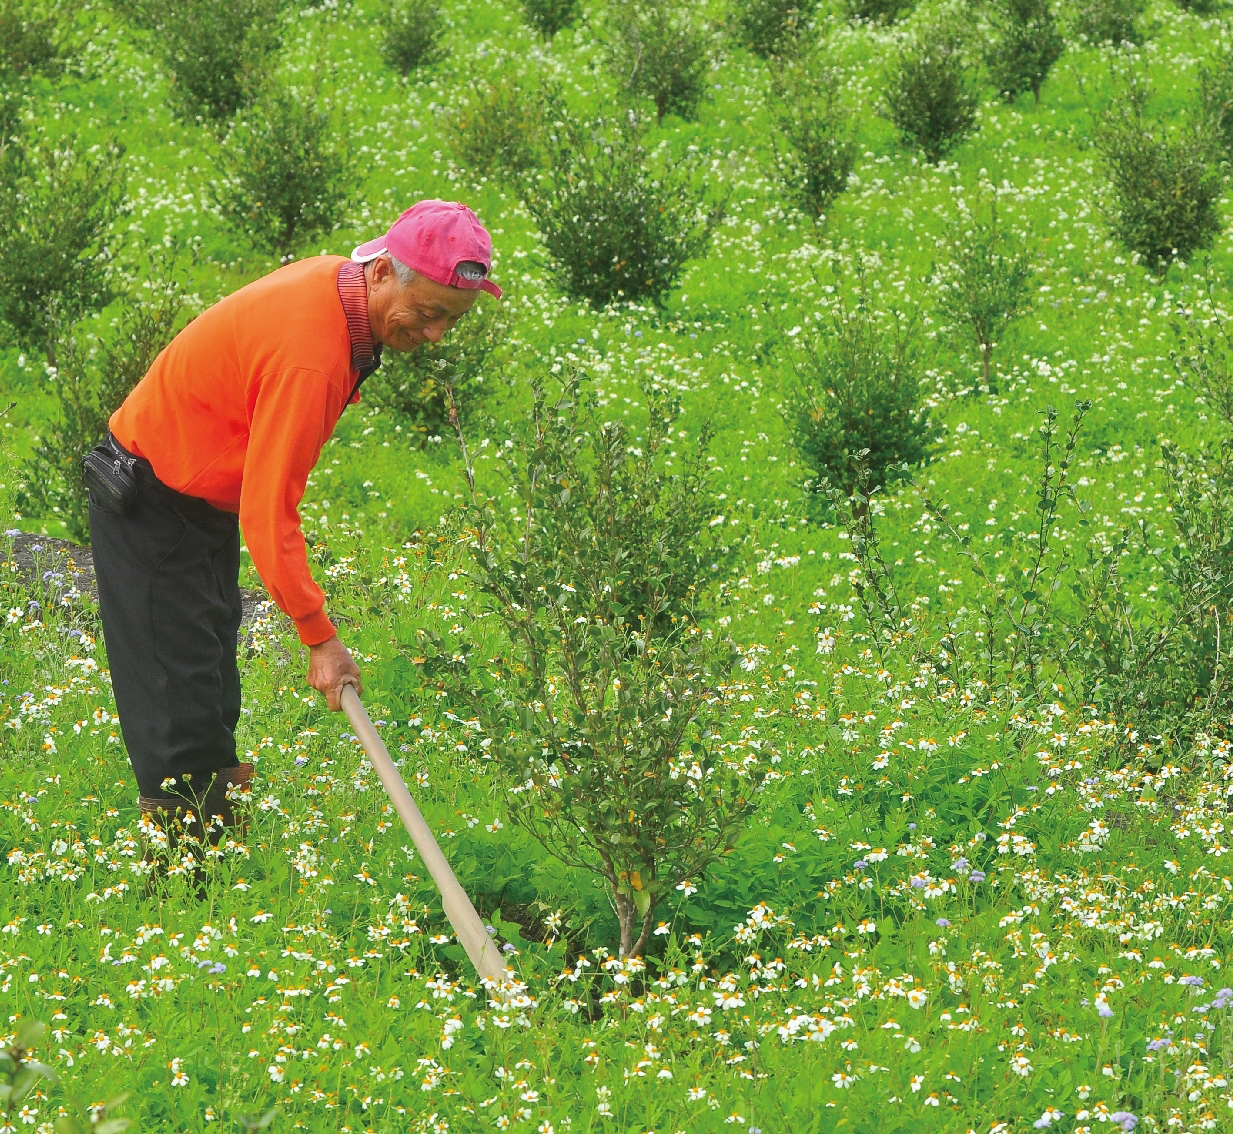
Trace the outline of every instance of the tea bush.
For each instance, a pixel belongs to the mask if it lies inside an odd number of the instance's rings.
[[[916,0],[845,0],[845,9],[849,18],[882,23],[893,23],[915,7]]]
[[[405,76],[418,69],[430,66],[444,59],[449,54],[443,40],[447,27],[445,16],[437,5],[430,0],[401,0],[392,10],[381,15],[382,36],[380,50],[387,63]]]
[[[974,213],[963,208],[951,228],[945,247],[946,261],[936,268],[932,282],[937,291],[939,313],[954,326],[956,335],[975,345],[981,358],[983,388],[996,389],[992,368],[993,353],[1007,327],[1029,307],[1033,272],[1026,250],[999,219],[996,195],[990,201],[988,221],[978,219]]]
[[[212,188],[221,214],[257,248],[287,261],[309,240],[338,228],[356,192],[356,158],[348,134],[335,128],[335,103],[317,86],[301,88],[281,83],[271,83],[252,106],[239,116],[216,153],[220,176]]]
[[[0,89],[8,89],[34,75],[57,78],[74,56],[71,24],[76,12],[73,5],[51,5],[39,0],[0,0]]]
[[[620,923],[620,956],[637,956],[645,950],[659,904],[684,881],[699,885],[707,867],[735,843],[769,764],[742,760],[724,733],[724,681],[735,660],[734,648],[698,621],[718,578],[718,561],[725,558],[711,524],[718,502],[707,460],[709,433],[704,430],[686,447],[676,429],[678,410],[661,390],[645,389],[649,417],[638,443],[623,422],[613,422],[585,396],[575,376],[552,401],[536,390],[530,435],[501,453],[510,491],[473,508],[474,566],[468,574],[504,633],[499,655],[485,664],[460,668],[447,652],[437,664],[446,688],[472,710],[486,751],[506,776],[511,817],[568,866],[592,871],[606,880]],[[687,450],[679,463],[667,457],[673,446]]]
[[[904,144],[921,150],[928,161],[936,163],[964,139],[975,127],[979,100],[976,84],[963,59],[960,45],[956,38],[942,30],[935,30],[901,49],[897,65],[888,76],[883,94],[888,116],[898,129]]]
[[[786,53],[791,54],[806,33],[818,0],[739,0],[736,9],[737,40],[764,60]]]
[[[1142,37],[1142,32],[1137,22],[1146,9],[1146,0],[1075,0],[1069,10],[1070,34],[1083,38],[1092,43],[1111,43],[1117,45],[1125,42],[1138,43]]]
[[[1042,84],[1065,48],[1065,40],[1058,26],[1050,0],[993,0],[988,9],[997,35],[986,47],[985,58],[991,80],[1011,103],[1017,95],[1026,90],[1032,90],[1035,103],[1039,105]]]
[[[879,307],[869,283],[865,264],[844,266],[854,277],[850,296],[832,285],[830,298],[804,317],[803,325],[789,330],[784,352],[791,371],[786,409],[798,449],[810,475],[806,489],[825,496],[832,487],[848,498],[862,485],[866,495],[902,475],[902,465],[917,465],[930,455],[932,430],[928,411],[922,405],[923,366],[920,362],[915,311]]]
[[[556,101],[549,108],[550,125],[545,129],[543,173],[523,180],[523,195],[549,255],[548,273],[567,295],[600,306],[619,300],[662,302],[690,259],[703,253],[721,213],[719,207],[705,208],[705,192],[696,176],[701,158],[695,151],[680,158],[669,157],[662,147],[651,155],[643,144],[644,123],[634,114],[582,121]]]
[[[521,7],[525,21],[546,40],[552,40],[558,32],[571,25],[581,12],[580,0],[521,0]]]
[[[1174,259],[1188,260],[1192,253],[1207,246],[1222,228],[1219,210],[1222,181],[1213,161],[1212,138],[1205,122],[1185,122],[1172,128],[1147,117],[1144,110],[1149,93],[1145,86],[1131,81],[1126,98],[1104,113],[1093,140],[1107,175],[1111,198],[1105,210],[1113,234],[1147,266],[1162,275]]]
[[[1226,160],[1233,154],[1233,50],[1219,49],[1200,70],[1200,106],[1205,119],[1205,126]]]
[[[181,115],[190,119],[201,117],[218,126],[251,100],[268,77],[281,42],[283,14],[287,0],[183,0],[169,5],[156,0],[136,0],[120,7],[120,14],[149,32],[148,41],[153,52],[171,76],[173,105]]]
[[[544,126],[544,100],[541,91],[530,90],[515,73],[507,70],[488,77],[474,79],[451,108],[444,115],[450,146],[460,163],[477,177],[496,177],[515,185],[539,164],[539,154]]]
[[[400,430],[408,431],[423,447],[429,439],[439,441],[448,430],[450,408],[446,393],[448,386],[464,416],[463,423],[477,410],[494,378],[499,377],[504,345],[511,330],[510,306],[513,298],[507,293],[500,304],[481,299],[442,341],[405,354],[385,353],[381,366],[364,385],[364,399],[395,414]]]
[[[858,154],[854,116],[842,101],[843,74],[815,59],[784,64],[774,73],[772,87],[778,136],[775,140],[776,171],[787,196],[802,212],[816,220],[824,217],[836,197],[845,190]]]
[[[19,498],[24,508],[56,514],[65,523],[71,540],[89,542],[88,500],[81,478],[81,458],[107,434],[108,420],[181,326],[189,298],[185,293],[186,273],[176,262],[178,249],[174,246],[153,255],[139,286],[134,280],[121,300],[121,310],[105,336],[95,335],[90,343],[81,328],[56,328],[57,368],[49,386],[58,411],[35,446],[32,458],[24,471],[25,487]]]
[[[7,152],[10,177],[0,184],[0,285],[0,316],[10,336],[23,348],[43,353],[51,367],[57,365],[53,328],[104,306],[112,296],[109,268],[118,244],[112,227],[124,210],[127,167],[123,148],[117,143],[97,145],[45,139],[32,149],[12,145]]]
[[[615,78],[633,98],[649,98],[655,105],[659,123],[670,113],[691,121],[707,91],[707,77],[711,63],[711,32],[698,21],[693,9],[668,0],[613,0],[609,16],[610,27],[608,64]]]

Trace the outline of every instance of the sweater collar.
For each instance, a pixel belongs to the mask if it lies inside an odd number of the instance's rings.
[[[338,289],[350,340],[352,369],[358,372],[359,380],[356,388],[380,366],[382,346],[373,342],[368,310],[367,291],[363,265],[346,260],[340,267],[338,277]]]

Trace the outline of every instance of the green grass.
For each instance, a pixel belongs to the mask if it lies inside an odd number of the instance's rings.
[[[1094,48],[1069,52],[1045,86],[1042,104],[985,102],[979,131],[937,170],[904,153],[874,107],[892,33],[836,26],[836,60],[851,67],[865,156],[822,233],[784,209],[770,175],[765,68],[733,48],[696,125],[670,119],[652,138],[713,153],[710,187],[731,202],[709,256],[692,264],[664,310],[589,311],[549,289],[526,213],[500,186],[452,167],[439,108],[469,71],[496,61],[555,70],[580,108],[611,104],[594,23],[561,34],[544,50],[509,5],[451,6],[453,58],[419,81],[400,82],[377,56],[374,6],[302,10],[288,25],[285,67],[329,64],[365,160],[362,204],[346,228],[304,252],[345,252],[426,195],[465,199],[494,231],[498,279],[518,313],[504,374],[477,408],[471,443],[502,441],[525,415],[529,378],[574,355],[616,415],[639,421],[640,375],[678,384],[687,435],[710,421],[730,530],[743,539],[731,633],[757,664],[732,691],[731,742],[764,741],[780,762],[737,849],[662,915],[649,975],[614,962],[616,924],[601,887],[559,864],[508,822],[500,786],[410,663],[417,628],[447,630],[474,607],[447,517],[465,489],[452,439],[411,447],[390,416],[349,408],[311,481],[304,522],[343,637],[363,658],[367,701],[467,890],[518,956],[526,997],[505,1009],[477,995],[430,886],[347,729],[303,684],[303,653],[276,617],[253,631],[245,657],[241,748],[258,758],[257,809],[248,846],[211,864],[205,899],[175,880],[149,897],[135,871],[136,793],[115,722],[95,610],[4,574],[0,648],[0,991],[8,1019],[43,1018],[54,1030],[39,1054],[62,1078],[29,1103],[42,1130],[68,1098],[95,1103],[124,1090],[140,1130],[230,1129],[278,1104],[274,1130],[477,1130],[762,1131],[1027,1130],[1053,1106],[1068,1131],[1125,1110],[1153,1129],[1222,1129],[1229,1121],[1227,1013],[1220,998],[1233,879],[1223,859],[1228,747],[1213,741],[1173,755],[1157,770],[1115,754],[1118,729],[1059,691],[1057,706],[984,704],[904,656],[881,668],[867,652],[843,534],[810,505],[780,407],[790,388],[775,342],[818,298],[806,247],[831,241],[876,257],[873,276],[931,315],[927,275],[955,198],[1003,185],[1002,214],[1032,247],[1039,271],[1033,307],[997,347],[998,392],[974,391],[980,360],[942,335],[928,340],[939,454],[918,476],[998,570],[1012,575],[1034,515],[1040,413],[1092,399],[1073,474],[1093,509],[1085,532],[1065,510],[1056,539],[1081,559],[1085,538],[1139,518],[1167,527],[1157,463],[1162,436],[1191,447],[1219,434],[1170,365],[1174,313],[1195,295],[1197,264],[1156,279],[1107,238],[1105,183],[1089,145],[1094,112],[1108,95],[1107,60]],[[202,239],[193,282],[204,304],[274,267],[222,226],[209,204],[211,135],[169,117],[165,80],[110,16],[97,17],[93,76],[39,92],[38,121],[47,131],[121,137],[133,158],[128,260],[168,233]],[[884,499],[883,547],[924,628],[982,596],[971,574],[907,487]],[[1161,2],[1150,9],[1158,31],[1139,57],[1157,84],[1153,110],[1173,115],[1192,100],[1198,62],[1222,30]],[[5,495],[54,404],[41,366],[0,355]],[[56,517],[21,516],[4,526],[58,534]],[[1228,277],[1230,245],[1223,235],[1211,252],[1217,278]],[[490,462],[478,461],[480,484],[496,491]]]

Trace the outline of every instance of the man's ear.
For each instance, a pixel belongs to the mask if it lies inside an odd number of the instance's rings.
[[[370,272],[370,282],[375,283],[383,282],[392,274],[392,267],[389,262],[383,257],[377,257],[371,264],[369,268]]]

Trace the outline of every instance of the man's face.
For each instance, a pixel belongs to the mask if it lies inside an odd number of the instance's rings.
[[[374,340],[397,352],[413,351],[426,343],[437,343],[475,303],[477,291],[446,286],[419,276],[406,286],[398,280],[388,260],[380,256],[368,266],[368,301],[370,322]]]

